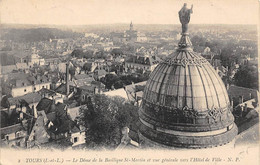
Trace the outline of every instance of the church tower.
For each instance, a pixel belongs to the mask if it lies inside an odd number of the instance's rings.
[[[140,145],[143,147],[155,147],[178,148],[204,148],[224,145],[232,141],[238,132],[232,113],[228,95],[223,82],[217,73],[208,61],[197,53],[193,51],[192,44],[189,37],[188,25],[193,8],[189,9],[184,5],[179,14],[180,21],[182,24],[182,35],[178,45],[178,49],[174,53],[169,55],[167,59],[161,62],[150,75],[144,90],[142,104],[139,110],[139,118],[140,122],[139,133]]]
[[[132,20],[130,24],[130,29],[128,30],[133,31],[133,27]]]

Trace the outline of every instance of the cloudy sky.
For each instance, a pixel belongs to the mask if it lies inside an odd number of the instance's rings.
[[[194,5],[193,12],[190,23],[197,24],[257,24],[259,17],[258,13],[259,5],[258,0],[0,0],[0,18],[1,23],[35,24],[50,24],[69,25],[92,24],[103,24],[124,23],[128,23],[132,20],[136,24],[179,24],[178,16],[178,12],[182,7],[184,2],[188,3],[189,8],[192,3]]]

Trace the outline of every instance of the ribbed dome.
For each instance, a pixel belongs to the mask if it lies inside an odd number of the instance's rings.
[[[143,102],[145,103],[158,104],[156,105],[176,109],[182,109],[185,107],[192,109],[197,112],[201,112],[216,108],[217,109],[227,109],[229,105],[229,100],[226,89],[221,79],[217,73],[208,61],[199,55],[192,51],[188,51],[178,50],[175,54],[169,56],[172,56],[161,63],[157,66],[150,76],[150,78],[147,82],[143,97]]]
[[[190,40],[187,33],[183,33],[179,43],[179,48],[165,60],[158,65],[151,74],[144,90],[142,104],[139,110],[139,117],[141,122],[140,131],[140,135],[141,143],[153,142],[169,146],[198,148],[203,147],[216,146],[228,143],[236,136],[237,130],[231,110],[229,99],[226,89],[221,79],[218,74],[207,60],[192,50]]]

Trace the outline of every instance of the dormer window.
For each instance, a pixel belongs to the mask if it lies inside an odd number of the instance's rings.
[[[6,135],[5,138],[7,140],[9,140],[9,135]]]
[[[18,132],[20,131],[16,132],[16,138],[19,138],[20,136],[20,132]]]

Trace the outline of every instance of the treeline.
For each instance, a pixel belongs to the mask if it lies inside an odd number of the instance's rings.
[[[234,62],[238,63],[241,59],[242,56],[246,56],[247,54],[250,58],[257,57],[257,45],[254,41],[250,40],[242,40],[238,41],[232,40],[224,40],[226,41],[221,40],[217,40],[217,39],[209,41],[207,38],[196,35],[191,38],[191,39],[194,49],[194,51],[201,53],[203,52],[206,47],[209,47],[211,51],[212,52],[218,55],[220,55],[220,59],[222,63],[222,65],[226,67],[226,66],[231,67]]]
[[[35,28],[31,29],[6,29],[2,32],[1,39],[4,40],[11,40],[15,42],[31,42],[48,41],[49,39],[53,39],[58,38],[56,39],[73,38],[80,37],[81,35],[82,34],[70,31],[63,31],[58,29],[52,28]]]

